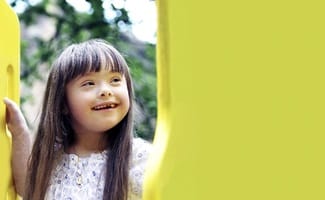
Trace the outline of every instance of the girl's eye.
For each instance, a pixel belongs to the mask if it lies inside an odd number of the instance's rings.
[[[95,85],[96,84],[92,81],[85,81],[87,82],[82,83],[81,87],[82,85],[82,87]]]
[[[113,77],[111,80],[112,83],[117,83],[121,81],[121,78],[119,77]]]

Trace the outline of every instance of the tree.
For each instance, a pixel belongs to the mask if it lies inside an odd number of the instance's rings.
[[[123,8],[116,8],[112,3],[109,10],[103,6],[105,1],[95,0],[87,0],[90,6],[90,10],[86,12],[77,12],[74,7],[64,0],[44,0],[36,4],[32,4],[27,0],[14,0],[10,2],[12,8],[23,2],[26,7],[23,13],[18,14],[22,27],[21,58],[21,81],[27,88],[32,87],[36,80],[45,80],[45,75],[48,71],[49,67],[58,52],[72,42],[78,42],[93,38],[103,38],[111,43],[124,54],[130,67],[132,76],[134,80],[135,93],[138,111],[136,115],[136,134],[143,138],[151,140],[153,137],[156,115],[156,82],[155,59],[155,45],[138,41],[128,32],[122,31],[121,27],[132,26],[127,11]],[[24,31],[32,27],[42,29],[42,24],[52,23],[55,30],[51,33],[45,31],[41,34],[31,36]],[[22,104],[28,103],[33,97],[27,93],[22,93]],[[105,18],[105,12],[114,12],[115,17],[111,19]]]

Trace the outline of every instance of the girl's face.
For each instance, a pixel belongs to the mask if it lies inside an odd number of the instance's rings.
[[[72,127],[76,134],[102,133],[112,128],[120,122],[125,117],[128,112],[130,105],[126,80],[124,76],[117,72],[112,72],[102,68],[99,72],[90,72],[82,76],[77,77],[69,82],[66,87],[67,105],[68,103],[69,114],[71,118]]]

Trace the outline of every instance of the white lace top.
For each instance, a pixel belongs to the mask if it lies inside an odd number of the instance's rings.
[[[103,200],[103,194],[105,178],[105,173],[106,151],[100,153],[92,154],[87,157],[79,157],[74,154],[69,154],[63,153],[63,154],[52,174],[49,187],[45,199],[48,200]],[[134,139],[131,166],[129,176],[129,185],[128,200],[140,200],[142,195],[142,186],[144,175],[145,166],[151,147],[149,143],[141,139]]]

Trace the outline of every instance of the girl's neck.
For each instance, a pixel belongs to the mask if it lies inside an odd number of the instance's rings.
[[[105,137],[103,135],[99,135],[95,134],[95,135],[86,134],[80,135],[76,134],[76,140],[74,144],[72,144],[68,151],[68,153],[72,153],[77,155],[81,157],[85,157],[88,156],[93,153],[99,153],[105,150],[107,145]]]

